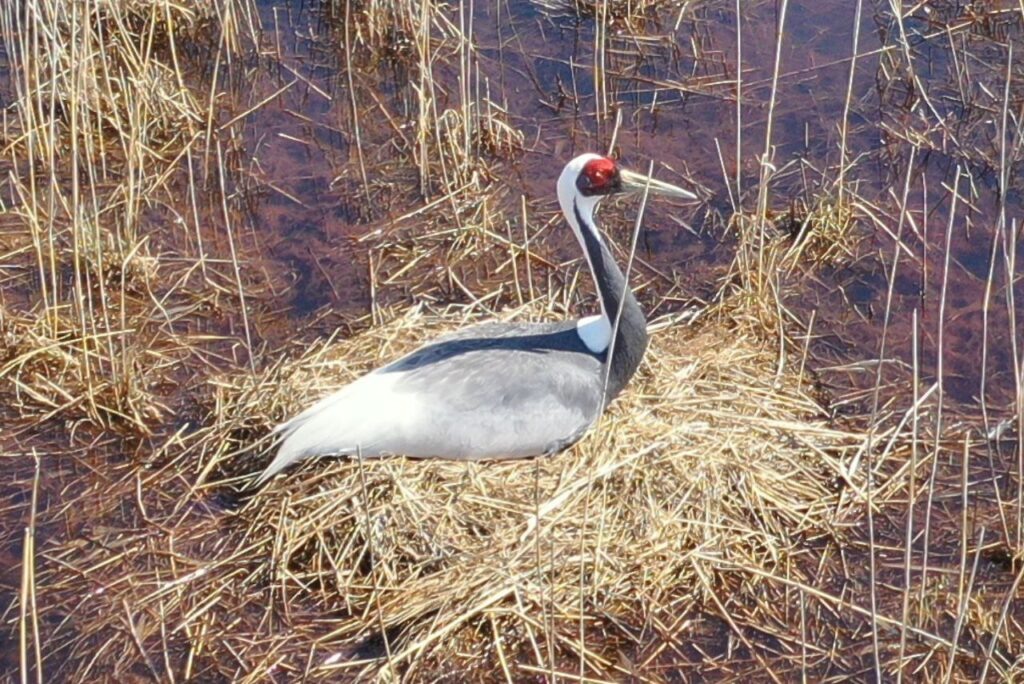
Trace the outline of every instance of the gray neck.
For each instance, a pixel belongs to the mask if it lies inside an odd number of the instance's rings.
[[[605,355],[604,363],[607,374],[607,384],[605,390],[605,404],[609,402],[619,394],[639,367],[648,342],[646,319],[625,278],[608,249],[598,235],[596,226],[587,221],[574,202],[573,207],[574,213],[593,274],[604,313],[615,331],[615,335]]]

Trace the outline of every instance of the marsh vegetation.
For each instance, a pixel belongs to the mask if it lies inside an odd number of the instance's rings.
[[[3,674],[13,681],[165,681],[424,680],[566,681],[795,680],[1013,681],[1024,676],[1024,387],[1016,293],[1024,100],[1023,9],[1015,3],[754,1],[523,2],[164,0],[24,0],[0,6],[0,455],[5,470],[0,548]],[[493,464],[396,459],[311,461],[253,494],[245,486],[269,459],[268,430],[300,407],[436,333],[487,318],[543,320],[589,313],[595,302],[582,260],[557,211],[552,186],[564,160],[584,150],[605,151],[701,194],[700,205],[648,204],[630,274],[653,328],[652,348],[635,380],[586,439],[559,456]],[[602,208],[602,222],[625,264],[638,206],[618,201]]]

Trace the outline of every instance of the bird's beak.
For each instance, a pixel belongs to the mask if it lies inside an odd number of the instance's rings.
[[[682,199],[697,200],[698,196],[689,191],[674,185],[660,181],[648,176],[619,168],[619,172],[623,191],[631,192],[641,192],[648,188],[651,193]]]

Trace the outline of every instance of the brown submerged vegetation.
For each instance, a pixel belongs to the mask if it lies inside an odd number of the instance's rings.
[[[638,375],[583,442],[555,457],[498,463],[403,459],[310,461],[255,493],[245,489],[268,458],[268,430],[297,409],[433,335],[486,318],[545,319],[570,315],[586,300],[579,263],[560,264],[551,207],[512,197],[500,180],[526,151],[528,138],[475,61],[476,49],[459,14],[461,6],[410,2],[324,3],[342,57],[353,163],[334,179],[358,224],[371,227],[351,242],[366,257],[369,314],[340,324],[327,312],[312,313],[293,343],[277,329],[294,324],[281,314],[288,288],[261,258],[275,243],[244,229],[241,219],[259,192],[285,194],[252,160],[244,116],[265,106],[284,91],[257,92],[241,111],[229,104],[248,86],[237,76],[274,37],[260,36],[258,13],[245,0],[65,2],[36,0],[0,9],[6,70],[0,71],[0,90],[14,94],[0,129],[0,437],[5,470],[0,594],[4,598],[5,675],[38,681],[658,681],[696,678],[784,680],[883,676],[962,681],[1020,675],[1020,546],[1014,547],[1010,509],[978,507],[983,533],[968,554],[967,528],[935,532],[932,582],[903,592],[903,572],[925,566],[898,541],[915,505],[968,498],[951,454],[969,451],[970,428],[948,427],[928,441],[925,424],[941,426],[941,405],[915,376],[888,380],[854,397],[839,396],[823,382],[810,347],[819,330],[791,308],[820,270],[856,263],[866,233],[892,219],[850,188],[841,171],[801,200],[777,201],[770,194],[790,171],[769,165],[770,138],[759,170],[756,209],[730,194],[734,210],[720,223],[731,228],[735,256],[723,271],[711,302],[697,309],[681,309],[679,276],[634,264],[633,283],[650,310],[672,311],[653,320],[651,348]],[[578,20],[599,22],[599,42],[608,32],[642,27],[655,34],[667,3],[584,3]],[[627,83],[642,51],[664,42],[637,37],[636,54],[613,49],[598,72],[594,108],[609,121],[617,83]],[[1001,581],[974,584],[979,561],[1005,566]],[[405,88],[376,93],[382,70],[400,75]],[[888,381],[912,399],[879,401],[876,388]],[[941,565],[937,549],[958,548],[960,565]],[[722,83],[696,77],[692,87],[719,93]],[[991,150],[978,151],[979,163],[997,163]],[[605,206],[612,232],[623,232]]]

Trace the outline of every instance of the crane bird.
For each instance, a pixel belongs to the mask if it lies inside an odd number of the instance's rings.
[[[611,158],[586,153],[568,162],[557,181],[557,192],[561,210],[584,252],[597,289],[602,313],[575,320],[535,323],[484,323],[463,329],[433,341],[400,358],[357,379],[274,429],[281,442],[275,458],[256,481],[261,484],[293,463],[310,457],[357,455],[364,457],[395,455],[473,460],[517,458],[555,453],[578,441],[634,375],[647,346],[646,318],[593,221],[600,199],[624,191],[644,190],[691,200],[697,197],[684,189],[620,168]]]

